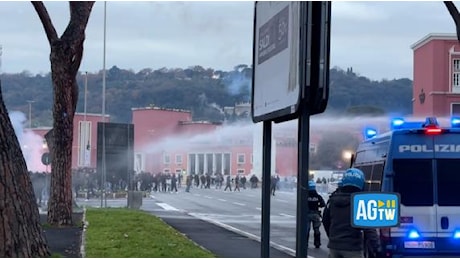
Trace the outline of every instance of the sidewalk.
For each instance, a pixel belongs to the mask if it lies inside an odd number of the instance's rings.
[[[157,216],[160,218],[166,223],[172,227],[185,235],[194,242],[210,251],[220,258],[261,258],[261,243],[248,237],[236,233],[203,220],[196,218],[173,216]],[[269,256],[272,258],[292,258],[293,256],[280,250],[271,247]],[[154,216],[156,212],[149,212]],[[183,215],[186,213],[178,213]]]
[[[59,254],[59,257],[72,258],[77,258],[81,257],[80,251],[82,228],[78,226],[70,227],[65,227],[57,228],[46,226],[42,229],[44,234],[51,252],[55,254]],[[73,219],[74,223],[80,223],[84,214],[77,212],[73,214]],[[47,217],[46,213],[40,212],[40,220],[41,224],[47,224]]]

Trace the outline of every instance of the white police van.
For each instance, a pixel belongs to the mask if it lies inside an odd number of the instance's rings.
[[[377,136],[375,131],[366,130],[367,138],[358,147],[352,161],[352,166],[360,169],[364,172],[366,180],[365,191],[371,191],[396,192],[400,194],[401,204],[401,215],[399,227],[381,229],[379,231],[383,252],[388,257],[411,256],[460,256],[460,118],[452,118],[450,128],[441,128],[435,118],[427,118],[426,122],[405,122],[401,119],[392,120],[392,131]]]

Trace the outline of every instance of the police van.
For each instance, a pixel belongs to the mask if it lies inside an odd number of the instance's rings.
[[[446,128],[440,127],[435,118],[427,118],[425,122],[406,122],[402,119],[396,119],[392,121],[392,131],[379,135],[373,130],[366,130],[367,138],[358,147],[356,153],[352,159],[352,166],[360,169],[364,172],[366,180],[365,191],[371,191],[396,192],[400,194],[401,204],[400,227],[380,229],[379,233],[384,255],[388,257],[413,256],[460,256],[460,118],[452,118],[450,127]]]

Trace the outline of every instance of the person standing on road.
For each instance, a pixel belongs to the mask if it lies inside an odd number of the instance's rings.
[[[316,185],[314,181],[309,181],[308,196],[308,207],[309,211],[308,216],[309,220],[308,225],[308,233],[310,233],[311,226],[313,226],[314,234],[314,244],[315,248],[319,248],[321,245],[320,233],[321,219],[321,213],[320,208],[325,207],[325,202],[321,195],[318,194],[316,190]],[[309,237],[307,236],[307,242]]]
[[[363,252],[363,244],[366,244],[375,256],[381,256],[380,242],[377,233],[375,229],[362,229],[351,227],[351,194],[362,191],[364,187],[364,183],[365,179],[362,171],[355,168],[349,168],[344,174],[342,181],[342,189],[330,197],[329,203],[323,213],[323,225],[329,240],[328,246],[329,250],[329,257],[334,258],[360,258],[364,257]],[[363,241],[365,236],[368,241]]]
[[[246,189],[246,180],[247,182],[245,175],[242,176],[240,181],[241,181],[242,188],[245,189]]]
[[[236,193],[236,190],[240,191],[239,185],[240,181],[240,178],[238,174],[237,174],[234,180],[235,184],[234,190]]]
[[[258,179],[256,175],[254,174],[253,174],[250,179],[249,181],[251,182],[251,189],[257,188],[257,184],[259,180]]]
[[[173,173],[171,177],[171,186],[170,190],[171,192],[175,191],[176,193],[178,192],[177,187],[177,179],[174,173]]]
[[[278,181],[276,177],[272,175],[270,181],[270,186],[271,184],[270,188],[272,196],[275,196],[276,186],[277,188],[277,183]]]
[[[187,174],[186,177],[186,187],[185,192],[190,192],[190,189],[192,185],[192,176],[189,174]]]
[[[221,189],[224,179],[221,173],[217,173],[216,178],[216,187],[214,188],[218,189]]]
[[[229,190],[232,191],[231,184],[231,176],[229,175],[227,175],[226,180],[226,185],[224,189],[225,192],[227,189],[227,188],[231,189]]]

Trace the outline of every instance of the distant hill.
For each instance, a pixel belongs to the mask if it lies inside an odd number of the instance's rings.
[[[147,68],[137,72],[130,70],[121,69],[115,66],[107,70],[106,87],[106,113],[110,114],[113,122],[131,122],[131,108],[154,105],[160,107],[192,110],[193,120],[208,120],[212,121],[239,120],[233,116],[223,114],[223,108],[233,106],[238,103],[250,101],[252,68],[244,64],[236,66],[232,71],[223,71],[195,66],[184,69],[178,68],[163,68],[155,70]],[[412,113],[412,81],[408,79],[400,79],[377,81],[372,81],[353,72],[351,68],[344,70],[337,68],[332,68],[330,74],[330,97],[326,113],[370,114],[393,113],[404,115]],[[1,74],[3,97],[9,111],[21,111],[28,115],[28,100],[33,100],[32,109],[33,126],[50,126],[52,121],[52,88],[50,74],[44,75],[33,75],[27,72],[15,74]],[[102,72],[88,74],[87,113],[101,113],[102,95]],[[77,77],[80,92],[77,112],[84,112],[85,73],[80,73]]]

